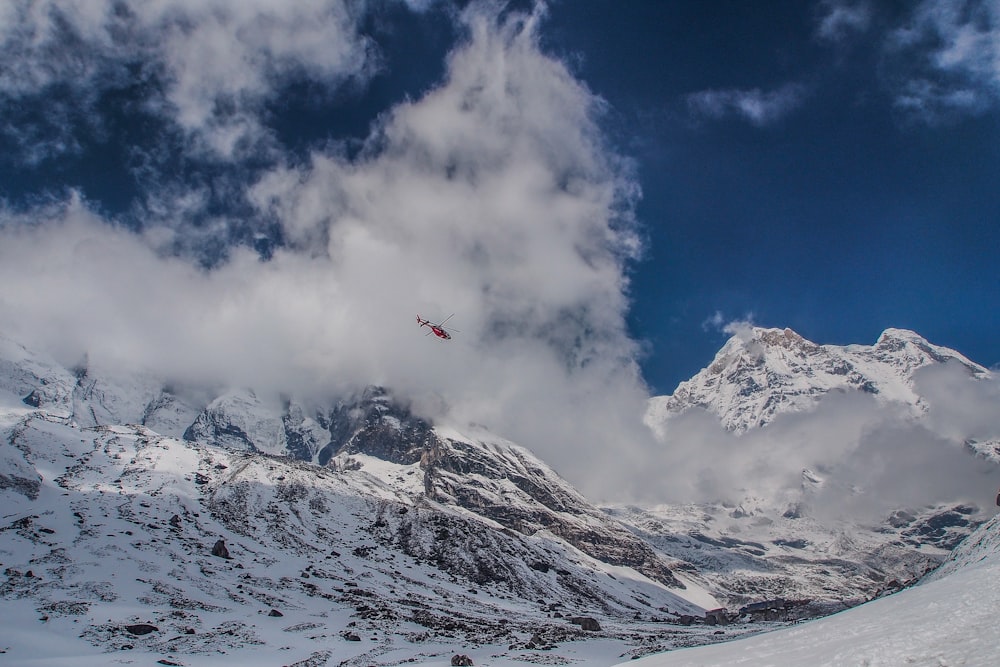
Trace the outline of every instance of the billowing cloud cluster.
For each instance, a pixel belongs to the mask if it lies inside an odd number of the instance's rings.
[[[722,501],[779,511],[802,504],[813,517],[876,519],[897,508],[917,508],[937,502],[968,501],[989,509],[1000,478],[997,463],[974,455],[965,442],[1000,440],[1000,378],[975,379],[958,363],[925,367],[915,375],[915,390],[925,403],[926,412],[917,418],[907,406],[881,402],[871,395],[860,392],[826,394],[814,411],[781,415],[768,425],[737,436],[723,430],[715,416],[695,409],[671,420],[664,440],[674,452],[683,448],[687,456],[670,456],[657,471],[657,480],[673,501]]]
[[[28,164],[75,152],[79,122],[101,134],[106,92],[140,88],[141,107],[114,110],[164,121],[183,141],[135,147],[134,170],[155,163],[138,183],[135,210],[125,224],[75,193],[55,203],[0,210],[0,330],[73,364],[83,356],[108,371],[143,369],[180,383],[238,386],[321,401],[374,383],[388,387],[429,418],[481,423],[533,450],[594,498],[627,496],[691,501],[754,495],[776,499],[799,488],[804,467],[829,480],[830,497],[871,499],[880,488],[908,499],[913,480],[934,487],[953,477],[924,475],[969,459],[945,455],[972,422],[955,420],[956,408],[995,400],[960,382],[944,391],[948,377],[927,380],[931,407],[925,420],[914,424],[860,396],[832,396],[814,414],[790,416],[737,440],[705,415],[688,414],[677,421],[669,449],[655,443],[642,422],[647,393],[636,364],[640,349],[627,333],[628,267],[643,245],[632,213],[639,191],[631,165],[607,145],[598,124],[605,104],[538,45],[541,10],[526,15],[479,2],[454,15],[464,38],[450,54],[444,79],[424,94],[384,110],[362,147],[320,142],[292,156],[269,125],[268,111],[289,79],[301,79],[332,95],[369,81],[380,66],[378,48],[364,33],[366,3],[340,0],[287,3],[227,0],[75,1],[17,0],[0,5],[0,112],[32,98],[43,120],[0,121],[0,132],[17,138]],[[772,88],[706,91],[687,97],[691,113],[703,118],[737,117],[761,127],[779,121],[804,103],[806,88],[792,83]],[[933,62],[996,82],[965,41],[981,45],[989,33],[980,20]],[[862,4],[825,3],[828,39],[864,29]],[[459,333],[448,344],[426,336],[413,320],[417,313],[434,321],[448,316]],[[738,336],[749,324],[729,324],[719,314],[705,323]],[[975,437],[995,437],[995,422],[984,418]],[[268,252],[255,252],[247,239],[258,233]],[[429,12],[433,1],[411,0],[409,7]],[[184,178],[191,164],[210,177]],[[961,24],[927,19],[922,26]],[[199,252],[220,246],[205,262]],[[947,401],[970,391],[960,406]]]
[[[260,121],[262,108],[285,78],[307,78],[335,85],[350,79],[366,81],[378,66],[376,51],[360,31],[362,5],[345,0],[318,0],[278,4],[261,0],[234,2],[230,0],[74,0],[14,0],[0,4],[0,49],[6,55],[0,66],[0,96],[9,98],[46,97],[59,88],[70,89],[80,112],[100,124],[93,106],[101,92],[138,84],[147,88],[146,111],[168,117],[182,129],[201,152],[213,159],[228,159],[268,141],[268,132]],[[45,129],[66,128],[65,106],[41,110],[53,115]],[[48,152],[57,153],[71,149],[71,135],[58,142],[48,142]],[[37,145],[34,134],[24,140]]]
[[[627,285],[624,266],[640,249],[631,210],[638,191],[627,164],[606,147],[597,123],[603,103],[537,46],[537,14],[503,16],[475,5],[461,16],[468,38],[450,55],[445,81],[425,96],[386,111],[361,153],[349,157],[335,147],[313,152],[307,163],[284,163],[264,171],[242,195],[253,214],[279,227],[283,242],[266,261],[249,251],[236,249],[210,270],[163,251],[165,230],[156,226],[138,234],[118,228],[77,198],[23,215],[7,213],[0,248],[0,328],[71,361],[83,353],[105,367],[144,368],[177,381],[224,383],[315,398],[374,384],[385,385],[432,417],[481,422],[531,448],[588,491],[601,496],[627,483],[610,470],[629,475],[630,463],[649,443],[641,419],[646,393],[635,362],[637,350],[626,331]],[[166,26],[164,39],[151,46],[171,73],[169,94],[183,124],[212,138],[220,154],[232,154],[225,130],[245,128],[239,117],[267,92],[262,83],[277,68],[310,67],[333,76],[365,50],[334,12],[264,18],[264,5],[224,11],[214,3],[173,6],[188,20],[174,19],[164,3],[156,3],[128,21]],[[221,39],[247,57],[234,39],[267,46],[255,66],[212,63],[204,77],[187,79],[189,53],[212,51]],[[348,45],[327,53],[296,31],[296,40],[285,39],[300,22],[333,21]],[[449,344],[424,336],[413,317],[444,318],[461,331]],[[221,98],[234,99],[234,116],[217,116]]]

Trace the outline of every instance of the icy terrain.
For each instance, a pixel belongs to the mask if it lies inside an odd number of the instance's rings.
[[[776,631],[719,645],[679,650],[624,663],[638,667],[701,667],[743,665],[778,667],[865,665],[930,667],[955,666],[984,667],[997,664],[1000,645],[997,620],[1000,615],[1000,524],[995,517],[965,541],[946,565],[918,585],[838,614]]]
[[[479,427],[427,423],[395,402],[388,391],[374,387],[327,405],[258,396],[248,389],[210,390],[171,386],[141,374],[112,375],[83,361],[71,369],[0,336],[0,663],[15,665],[343,665],[450,664],[454,655],[468,655],[476,665],[549,664],[608,665],[657,652],[724,641],[840,610],[905,587],[938,565],[982,519],[980,508],[959,504],[925,505],[864,525],[820,521],[806,513],[770,514],[772,506],[712,504],[596,508],[531,452]],[[971,563],[994,548],[991,529],[966,543],[927,590],[966,580]],[[803,490],[822,483],[806,475]]]

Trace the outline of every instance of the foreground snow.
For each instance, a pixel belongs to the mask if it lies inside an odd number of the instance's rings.
[[[922,584],[829,617],[764,634],[727,643],[673,651],[625,663],[633,667],[698,667],[744,665],[779,667],[860,665],[873,666],[983,666],[997,664],[1000,645],[997,623],[1000,618],[1000,555],[998,551],[1000,525],[995,517],[960,548],[955,560],[942,568],[943,574],[931,577]]]

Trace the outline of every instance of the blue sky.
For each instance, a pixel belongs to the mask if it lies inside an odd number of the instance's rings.
[[[748,317],[762,326],[789,327],[818,343],[872,343],[886,327],[912,328],[935,343],[953,347],[986,366],[1000,361],[1000,283],[995,268],[1000,239],[1000,72],[996,64],[1000,28],[996,3],[766,3],[636,3],[588,2],[554,4],[550,40],[561,53],[580,54],[579,75],[609,101],[611,131],[638,163],[644,197],[636,209],[648,235],[648,254],[634,267],[631,327],[651,343],[645,376],[662,394],[706,364],[724,335],[701,326],[717,310],[726,320]],[[760,102],[761,116],[738,110],[739,101]]]
[[[462,228],[398,221],[393,238],[415,237],[405,256],[409,273],[368,294],[369,278],[337,283],[338,303],[352,303],[348,292],[384,305],[382,312],[345,306],[352,328],[408,327],[413,311],[453,320],[481,355],[503,357],[506,343],[542,340],[563,364],[584,369],[594,359],[636,363],[651,393],[663,394],[707,364],[725,339],[721,324],[746,318],[762,326],[788,326],[817,343],[872,343],[885,327],[908,327],[985,365],[1000,363],[1000,282],[995,269],[1000,230],[1000,7],[990,2],[771,2],[628,2],[476,3],[318,0],[286,8],[214,0],[196,8],[183,2],[69,4],[38,0],[9,3],[0,18],[6,60],[0,67],[0,176],[4,234],[53,227],[53,238],[74,239],[62,226],[70,218],[127,234],[147,256],[134,270],[168,259],[221,277],[247,248],[260,260],[249,272],[277,272],[276,251],[298,259],[327,255],[338,281],[349,275],[328,247],[341,219],[364,215],[345,183],[370,183],[375,167],[414,145],[407,132],[449,152],[446,166],[479,186],[491,187],[474,155],[499,149],[461,120],[433,110],[431,95],[448,92],[481,43],[485,54],[469,78],[506,77],[507,95],[521,95],[502,128],[525,121],[535,143],[552,144],[541,156],[583,217],[604,211],[601,223],[568,233],[549,215],[556,200],[533,202],[528,181],[476,207],[439,197],[442,211],[479,216]],[[525,205],[525,228],[482,222],[511,198]],[[34,330],[27,312],[10,308],[8,318],[59,349],[73,347],[38,333],[54,321],[39,308]],[[447,266],[454,253],[486,253],[467,267]],[[396,377],[375,361],[364,369],[377,381]],[[427,203],[399,195],[399,210],[423,211]],[[566,244],[578,248],[586,267],[561,259]],[[385,190],[402,181],[387,167],[378,172]],[[525,262],[523,271],[502,273],[503,257]],[[30,245],[57,254],[58,242],[38,237]],[[350,204],[331,214],[343,201],[322,199],[340,186]],[[416,283],[420,292],[393,297],[392,286]],[[384,343],[419,355],[392,334]],[[412,125],[392,124],[404,111],[413,113]],[[518,69],[510,54],[536,59]],[[529,155],[512,173],[537,165]],[[475,122],[493,122],[485,108]],[[103,269],[84,267],[88,280]],[[514,295],[542,291],[522,302]]]

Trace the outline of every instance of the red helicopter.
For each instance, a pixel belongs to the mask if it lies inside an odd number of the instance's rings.
[[[433,323],[428,320],[420,318],[419,314],[415,317],[419,326],[427,326],[431,330],[425,335],[429,335],[432,333],[442,340],[450,340],[452,337],[449,332],[450,331],[458,332],[460,330],[444,327],[445,323],[454,316],[454,313],[439,323]]]

